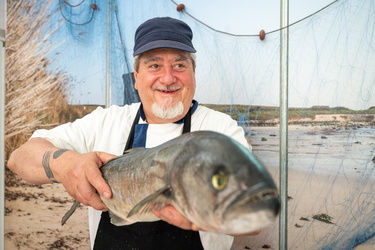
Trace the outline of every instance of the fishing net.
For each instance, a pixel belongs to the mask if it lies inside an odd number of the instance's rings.
[[[373,238],[375,234],[375,158],[375,31],[374,26],[375,2],[371,0],[340,0],[289,26],[289,132],[288,163],[289,167],[288,206],[288,249],[352,249],[359,245],[375,244]],[[54,16],[54,22],[60,23],[59,31],[55,36],[56,41],[64,41],[58,50],[60,67],[70,74],[73,88],[70,101],[74,104],[106,104],[106,93],[110,93],[110,103],[121,105],[137,101],[138,97],[133,88],[132,68],[132,54],[134,33],[139,24],[150,18],[158,16],[171,16],[182,20],[190,25],[194,33],[194,44],[197,50],[197,85],[196,100],[230,114],[244,127],[248,140],[253,146],[253,151],[268,167],[277,182],[279,173],[279,109],[280,29],[267,31],[263,41],[257,34],[232,34],[208,24],[211,15],[224,15],[207,8],[207,16],[201,17],[194,16],[194,8],[189,9],[188,2],[185,11],[176,11],[177,2],[166,0],[113,1],[109,4],[105,1],[77,1],[59,0],[58,5],[61,15]],[[267,228],[258,237],[238,237],[233,249],[278,248],[278,222]],[[249,23],[248,26],[256,26],[262,29],[262,23]],[[109,82],[111,92],[106,92]]]

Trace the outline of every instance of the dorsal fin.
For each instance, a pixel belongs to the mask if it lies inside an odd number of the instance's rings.
[[[135,147],[137,148],[132,148],[125,151],[124,150],[124,154],[126,154],[140,150],[140,149],[144,149],[144,147]]]

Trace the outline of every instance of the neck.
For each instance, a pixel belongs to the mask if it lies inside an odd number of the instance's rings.
[[[185,110],[184,111],[181,115],[180,115],[174,118],[168,119],[161,118],[157,116],[151,111],[147,112],[145,109],[144,111],[146,118],[147,123],[152,124],[163,124],[176,122],[180,120],[185,117],[189,109],[189,108]]]

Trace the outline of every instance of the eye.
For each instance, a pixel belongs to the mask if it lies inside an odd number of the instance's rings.
[[[224,189],[227,185],[228,183],[228,179],[227,174],[226,176],[223,172],[219,172],[215,174],[212,177],[211,181],[212,185],[215,190],[220,191]]]
[[[186,69],[186,65],[184,64],[178,64],[174,65],[175,70],[178,71],[184,71]]]
[[[156,69],[160,66],[157,64],[153,64],[148,67],[155,69]]]

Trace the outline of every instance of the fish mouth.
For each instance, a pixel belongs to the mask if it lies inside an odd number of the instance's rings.
[[[221,217],[222,224],[225,225],[220,232],[226,234],[240,235],[256,231],[274,222],[280,210],[280,202],[277,189],[271,186],[265,185],[255,190],[251,188],[248,190],[237,191],[237,196],[233,197],[231,201],[227,202],[228,205],[225,207]]]
[[[278,198],[278,194],[277,190],[273,189],[268,189],[270,190],[265,190],[258,193],[249,197],[249,199],[244,199],[244,202],[247,203],[254,203],[260,201],[276,198]],[[244,195],[246,194],[245,192]]]
[[[255,213],[259,211],[266,210],[274,217],[278,215],[280,208],[280,202],[279,195],[277,189],[273,188],[267,188],[265,184],[261,184],[256,188],[251,188],[247,190],[243,190],[228,204],[227,208],[228,208],[224,215],[229,214]],[[237,213],[233,213],[234,210]]]

